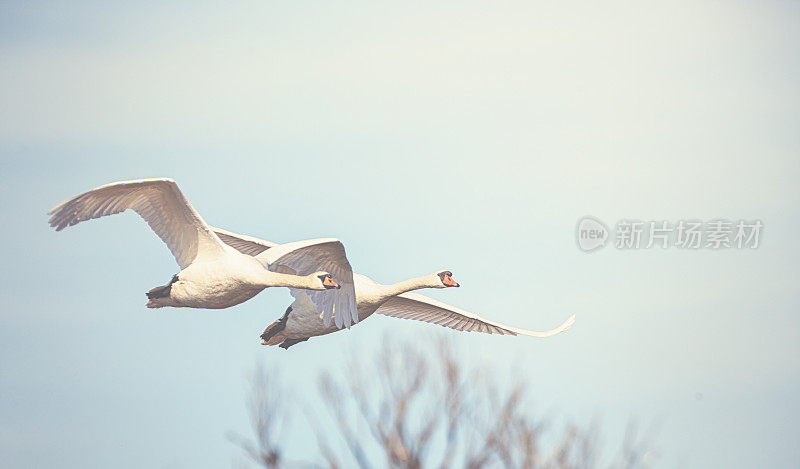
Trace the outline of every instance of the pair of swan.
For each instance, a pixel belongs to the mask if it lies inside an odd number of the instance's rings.
[[[167,245],[182,270],[166,285],[147,291],[148,307],[226,308],[244,302],[268,287],[289,287],[295,300],[280,319],[268,326],[262,335],[262,344],[286,348],[315,336],[328,334],[357,323],[376,313],[388,316],[425,321],[463,331],[546,337],[561,333],[574,323],[574,314],[555,329],[542,332],[529,331],[489,321],[471,313],[412,292],[417,289],[458,287],[450,271],[441,270],[432,274],[389,285],[382,285],[363,275],[353,273],[341,241],[329,238],[279,244],[209,226],[183,195],[174,181],[168,178],[154,178],[107,184],[67,200],[50,210],[50,225],[58,231],[84,221],[118,213],[130,208],[138,213]]]

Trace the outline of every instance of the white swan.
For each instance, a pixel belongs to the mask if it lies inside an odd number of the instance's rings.
[[[549,337],[565,331],[574,324],[575,316],[571,316],[557,328],[541,332],[526,330],[500,324],[411,291],[423,288],[443,288],[460,286],[453,280],[451,271],[441,270],[432,274],[388,285],[380,284],[363,275],[353,274],[359,322],[376,313],[399,318],[419,320],[448,327],[456,330],[515,335],[521,334],[536,337]],[[324,324],[315,313],[310,298],[303,290],[290,289],[295,299],[282,318],[267,327],[262,336],[262,345],[277,345],[286,348],[315,336],[327,334],[338,330]],[[271,242],[210,227],[223,241],[243,253],[251,255],[261,255],[279,245]]]
[[[50,225],[58,231],[84,221],[118,213],[130,208],[138,213],[167,245],[182,270],[167,285],[154,288],[148,292],[148,307],[155,308],[166,306],[204,308],[226,308],[248,300],[267,287],[286,287],[309,290],[308,298],[328,326],[334,318],[337,327],[349,326],[358,320],[356,309],[352,271],[341,242],[332,238],[303,241],[279,245],[255,257],[241,253],[222,242],[183,195],[174,181],[168,178],[157,178],[110,183],[72,198],[58,205],[48,212]]]

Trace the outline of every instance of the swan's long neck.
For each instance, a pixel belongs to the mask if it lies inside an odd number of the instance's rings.
[[[382,285],[382,293],[388,298],[403,293],[424,288],[430,288],[434,286],[431,282],[430,276],[423,276],[402,281],[394,284]]]
[[[278,273],[267,271],[265,269],[264,273],[259,280],[259,283],[265,287],[283,287],[309,289],[313,287],[314,285],[313,279],[308,276],[302,276]]]

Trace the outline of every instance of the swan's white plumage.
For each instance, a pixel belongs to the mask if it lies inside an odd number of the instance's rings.
[[[469,332],[473,331],[478,332],[516,335],[520,334],[538,337],[548,337],[563,332],[574,324],[575,316],[571,316],[555,329],[539,332],[508,326],[488,320],[474,314],[416,293],[408,292],[391,297],[377,309],[374,313],[400,318],[417,320],[440,325],[461,331]]]
[[[279,244],[245,235],[236,234],[216,227],[210,226],[209,228],[216,233],[219,238],[226,244],[234,248],[240,252],[247,255],[254,256],[260,254],[270,248],[277,246]]]
[[[184,196],[172,178],[153,178],[119,182],[103,185],[65,201],[50,210],[50,225],[58,231],[85,221],[119,213],[131,209],[138,213],[167,245],[181,268],[180,279],[172,288],[172,293],[183,296],[183,304],[167,302],[166,306],[182,306],[222,308],[245,301],[267,286],[286,285],[286,279],[270,278],[268,271],[305,277],[318,271],[328,271],[343,287],[336,291],[318,290],[310,291],[310,296],[318,311],[330,320],[335,317],[338,326],[358,322],[352,273],[341,242],[334,239],[312,240],[282,245],[234,234],[218,229],[219,235],[212,230]],[[292,286],[306,285],[299,279],[287,283]],[[268,249],[274,252],[267,256],[255,257]]]
[[[225,246],[183,195],[174,180],[167,178],[155,178],[118,182],[104,185],[72,198],[56,206],[47,213],[52,216],[49,222],[57,231],[84,221],[118,213],[131,209],[138,213],[149,225],[154,232],[166,243],[182,270],[196,260],[215,260],[224,254]]]
[[[290,289],[292,296],[297,298],[299,293],[306,293],[316,306],[318,313],[322,314],[324,325],[330,326],[332,318],[338,328],[350,326],[358,322],[352,267],[347,260],[344,248],[341,242],[333,238],[303,241],[292,243],[280,244],[250,236],[235,233],[216,227],[210,227],[222,241],[242,253],[260,258],[274,271],[299,275],[307,275],[319,270],[325,270],[332,274],[342,287],[338,290],[321,292],[296,289]],[[308,259],[315,259],[317,267],[307,263]],[[298,249],[290,256],[286,256],[286,252],[291,249]],[[279,265],[289,268],[278,268]],[[340,311],[344,313],[335,314]]]
[[[358,316],[352,269],[347,259],[344,246],[339,240],[332,238],[300,241],[273,246],[256,256],[270,271],[300,275],[308,275],[320,270],[328,271],[342,287],[338,289],[325,291],[311,291],[289,288],[294,297],[301,291],[308,295],[322,317],[324,324],[328,326],[334,321],[337,328],[348,327],[358,322]]]

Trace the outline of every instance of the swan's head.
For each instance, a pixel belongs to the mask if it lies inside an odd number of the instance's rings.
[[[438,282],[435,287],[438,288],[457,287],[461,286],[452,278],[452,272],[448,270],[441,270],[434,273],[434,275],[438,278]]]
[[[337,289],[341,288],[341,285],[335,281],[330,273],[323,271],[318,271],[311,275],[312,279],[316,279],[314,281],[319,283],[320,290],[327,289]]]

